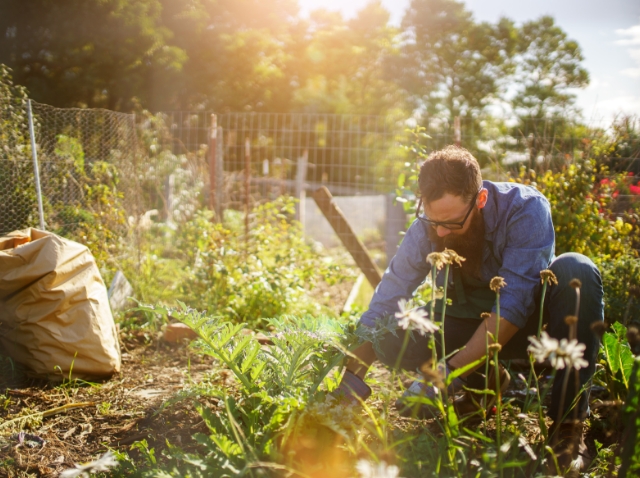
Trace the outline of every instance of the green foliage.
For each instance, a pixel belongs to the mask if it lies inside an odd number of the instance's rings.
[[[244,325],[231,323],[191,309],[180,302],[178,308],[148,307],[147,312],[172,317],[184,323],[197,332],[201,339],[194,345],[199,352],[212,357],[231,371],[236,380],[236,386],[232,388],[211,384],[212,390],[207,394],[221,397],[216,406],[199,404],[197,408],[209,430],[208,434],[198,434],[193,437],[203,450],[199,455],[187,454],[171,446],[168,451],[169,467],[172,476],[222,476],[253,475],[253,469],[291,469],[297,465],[285,451],[296,444],[300,434],[306,432],[310,426],[339,429],[352,427],[358,420],[352,411],[337,410],[341,415],[340,420],[332,420],[332,416],[317,413],[315,401],[323,402],[324,392],[317,392],[321,384],[335,386],[335,380],[328,374],[343,361],[345,349],[354,344],[356,340],[349,325],[325,317],[283,318],[269,321],[273,330],[272,345],[267,349],[261,347],[254,335],[240,333]],[[145,460],[152,477],[156,473],[154,461]],[[314,422],[313,418],[320,420],[324,425]],[[271,461],[288,463],[280,465]]]
[[[626,324],[640,321],[640,259],[629,252],[614,259],[606,257],[597,259],[596,264],[599,268],[601,273],[605,295],[605,317],[610,322],[617,321]]]
[[[616,259],[629,251],[632,241],[633,226],[619,218],[612,220],[606,215],[611,202],[611,192],[608,187],[598,188],[597,179],[608,172],[603,167],[597,166],[594,160],[586,159],[574,161],[556,172],[550,170],[538,176],[534,171],[526,171],[523,167],[515,181],[532,185],[542,192],[550,202],[556,237],[556,254],[567,252],[581,253],[589,257],[607,256]]]
[[[0,63],[0,203],[2,207],[0,214],[0,233],[5,233],[24,228],[38,223],[37,201],[28,127],[26,90],[22,87],[14,85],[10,69]]]
[[[263,318],[279,317],[284,314],[311,311],[318,312],[320,307],[308,298],[307,292],[319,281],[331,283],[341,280],[344,276],[339,268],[316,253],[305,243],[298,224],[292,220],[295,205],[290,198],[282,198],[273,202],[257,206],[252,212],[249,236],[245,236],[243,222],[229,219],[223,224],[212,222],[212,213],[205,210],[198,211],[191,220],[181,224],[177,231],[159,226],[155,228],[140,242],[141,258],[139,263],[134,256],[123,263],[125,276],[138,278],[133,284],[137,297],[148,304],[159,301],[172,305],[177,298],[190,306],[222,316],[231,321],[260,325]]]
[[[626,338],[627,330],[625,326],[620,323],[613,323],[610,331],[605,332],[602,338],[602,345],[600,351],[600,357],[599,362],[605,367],[598,374],[598,378],[604,382],[607,386],[611,399],[623,400],[629,394],[629,384],[634,363],[634,358]]]
[[[640,472],[640,357],[636,357],[633,363],[629,385],[629,393],[623,408],[623,414],[626,425],[623,437],[621,462],[622,461],[618,477],[623,478],[630,476],[637,476]]]

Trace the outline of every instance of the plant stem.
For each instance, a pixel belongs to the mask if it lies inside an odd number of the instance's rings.
[[[495,394],[496,392],[496,431],[497,453],[497,459],[500,476],[503,476],[501,444],[501,388],[499,364],[499,353],[497,350],[494,356],[494,364],[496,387]],[[500,292],[499,288],[496,292],[496,334],[494,339],[495,343],[499,343],[500,308]]]
[[[544,302],[548,283],[548,279],[546,277],[543,281],[540,304],[539,322],[538,326],[537,337],[539,340],[541,332],[543,323],[543,318]],[[532,355],[529,356],[530,362],[530,367],[529,376],[527,380],[527,388],[529,391],[531,382],[534,372],[534,359]],[[529,407],[531,402],[531,398],[528,392],[523,409],[523,413],[526,413]]]
[[[444,328],[445,322],[445,316],[447,301],[447,296],[448,278],[450,265],[446,264],[445,268],[444,287],[442,303],[441,318],[440,330],[441,334],[441,342],[442,358],[446,357],[445,342],[445,332]]]

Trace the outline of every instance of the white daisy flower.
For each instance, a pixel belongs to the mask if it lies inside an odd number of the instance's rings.
[[[383,461],[377,464],[375,464],[367,460],[359,460],[357,463],[356,468],[360,475],[360,478],[399,478],[399,468],[394,465],[388,465]]]
[[[538,362],[542,362],[548,359],[553,367],[558,370],[566,368],[574,368],[577,370],[588,366],[588,362],[583,358],[586,345],[578,342],[576,339],[568,340],[564,338],[559,341],[555,338],[551,338],[547,333],[543,331],[539,340],[532,336],[528,338],[531,343],[527,350],[531,353]]]
[[[109,471],[110,469],[118,466],[118,462],[113,453],[114,452],[108,451],[97,460],[83,465],[76,464],[74,468],[63,471],[59,476],[63,478],[87,477],[93,473]]]
[[[417,332],[422,335],[435,332],[440,329],[436,324],[431,321],[427,312],[422,308],[407,309],[407,302],[403,299],[398,302],[398,304],[400,311],[395,314],[395,316],[398,320],[398,326],[405,330],[409,329]]]

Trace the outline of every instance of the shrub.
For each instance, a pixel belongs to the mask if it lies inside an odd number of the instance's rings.
[[[634,235],[638,234],[637,228],[619,217],[612,218],[609,213],[612,205],[611,190],[608,184],[599,185],[598,178],[607,174],[607,170],[602,166],[597,166],[594,160],[587,159],[577,161],[556,172],[548,171],[539,176],[533,171],[527,171],[522,168],[518,177],[514,181],[534,186],[544,194],[550,202],[556,237],[556,254],[567,252],[577,252],[592,258],[607,256],[614,259],[630,251]]]

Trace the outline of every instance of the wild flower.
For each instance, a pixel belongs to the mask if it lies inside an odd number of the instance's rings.
[[[547,269],[540,271],[541,282],[543,285],[546,281],[549,285],[557,285],[558,283],[557,277],[555,275],[551,270]]]
[[[394,465],[388,465],[386,462],[382,461],[376,464],[366,460],[359,460],[357,463],[356,468],[359,473],[361,478],[399,478],[399,468]]]
[[[504,279],[504,278],[497,276],[493,278],[492,278],[490,282],[490,287],[493,292],[497,293],[501,289],[507,286],[507,284]]]
[[[108,451],[98,459],[83,465],[76,464],[74,468],[63,471],[59,476],[63,478],[88,477],[91,473],[104,472],[108,471],[113,468],[119,465],[112,451]]]
[[[440,328],[430,320],[428,313],[424,310],[419,308],[408,309],[406,301],[403,299],[398,302],[399,310],[395,315],[398,320],[398,326],[405,330],[413,330],[422,335],[433,333]]]
[[[324,402],[313,402],[309,404],[304,411],[300,423],[304,426],[321,425],[326,427],[345,438],[353,437],[356,434],[360,424],[359,414],[362,408],[357,404],[350,404],[338,400],[329,394]]]
[[[442,255],[443,254],[445,259],[445,263],[453,265],[455,262],[458,266],[462,266],[462,262],[466,260],[465,258],[457,254],[454,250],[448,249],[447,248],[443,251]]]
[[[433,252],[428,254],[426,260],[431,266],[436,268],[437,271],[441,270],[443,266],[447,263],[447,257],[441,252]]]
[[[533,336],[529,337],[531,344],[527,349],[539,363],[547,359],[551,362],[552,367],[558,370],[566,368],[574,368],[578,370],[589,365],[583,358],[586,345],[578,342],[576,339],[568,340],[564,338],[559,341],[549,336],[544,330],[540,335],[540,340]]]

